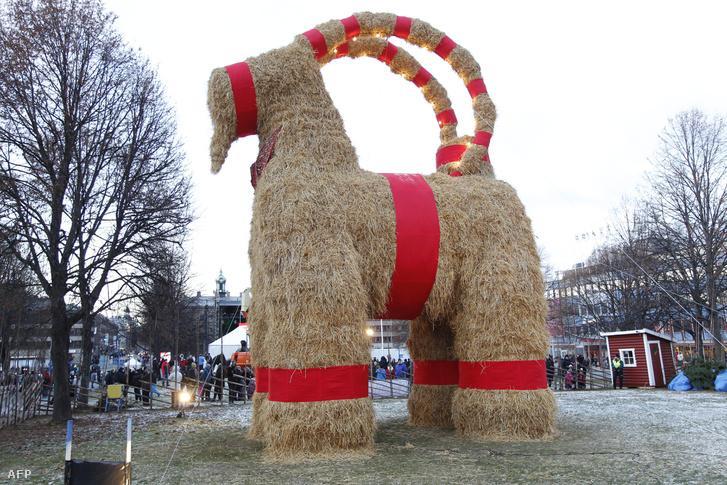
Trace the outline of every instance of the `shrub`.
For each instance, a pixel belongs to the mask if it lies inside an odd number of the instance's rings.
[[[725,364],[712,360],[707,360],[699,357],[694,359],[685,367],[684,372],[689,379],[692,385],[696,389],[714,389],[714,381],[717,374],[726,368]]]

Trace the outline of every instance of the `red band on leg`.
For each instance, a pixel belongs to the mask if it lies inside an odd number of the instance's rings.
[[[310,402],[355,399],[368,397],[368,384],[369,364],[299,369],[275,368],[269,368],[270,386],[268,392],[268,400],[278,402]]]
[[[346,39],[349,40],[354,37],[360,34],[360,24],[354,15],[347,18],[339,20],[344,28]]]
[[[416,74],[412,79],[412,81],[416,86],[420,88],[424,86],[431,80],[432,76],[427,70],[421,67]]]
[[[459,387],[469,389],[492,390],[535,390],[547,388],[545,360],[523,360],[521,361],[459,361]]]
[[[467,148],[467,145],[457,144],[455,145],[450,145],[441,147],[437,150],[436,157],[436,167],[438,168],[445,164],[457,161],[460,161],[463,155]]]
[[[378,56],[378,60],[388,65],[391,63],[396,54],[399,49],[393,44],[388,41],[382,53]]]
[[[438,55],[445,61],[452,51],[457,45],[452,39],[445,35],[441,40],[437,46],[435,47],[434,52]]]
[[[316,29],[312,29],[303,33],[310,43],[315,56],[316,60],[319,60],[327,54],[328,50],[325,38],[321,32]]]
[[[457,123],[457,119],[455,113],[453,109],[448,109],[437,113],[436,118],[440,125],[451,125]]]
[[[265,367],[254,367],[255,383],[255,392],[267,393],[269,390],[269,369]]]
[[[414,384],[435,385],[458,385],[458,362],[447,360],[418,360],[414,362]]]
[[[412,19],[408,17],[402,16],[397,16],[395,24],[394,29],[393,35],[400,38],[405,39],[409,38],[412,23]]]
[[[237,120],[237,133],[238,137],[243,137],[257,133],[257,109],[255,88],[252,75],[249,67],[246,62],[242,62],[225,67],[230,80]]]
[[[477,78],[479,79],[474,79],[467,84],[467,88],[470,95],[473,99],[479,95],[487,92],[486,86],[482,78]]]

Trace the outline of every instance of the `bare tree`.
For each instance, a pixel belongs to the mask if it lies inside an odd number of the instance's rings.
[[[21,330],[23,325],[28,320],[30,311],[29,307],[35,292],[31,274],[14,256],[0,238],[0,365],[5,372],[9,370],[11,355],[13,348],[20,348],[29,341],[27,332]]]
[[[5,8],[0,25],[0,203],[0,229],[21,242],[27,253],[14,249],[15,255],[32,270],[51,302],[54,393],[53,421],[60,422],[70,417],[67,359],[70,327],[79,320],[84,320],[84,376],[89,375],[91,326],[95,315],[120,297],[136,274],[139,256],[150,244],[181,241],[190,221],[189,182],[177,142],[174,119],[155,73],[143,59],[125,44],[114,28],[114,17],[96,0],[14,0]],[[103,289],[110,291],[105,301],[99,304]],[[70,310],[69,299],[77,304]]]
[[[173,350],[175,357],[181,348],[184,352],[196,348],[196,331],[197,317],[190,315],[191,300],[189,296],[189,263],[183,251],[171,245],[160,245],[145,252],[141,262],[144,269],[144,277],[137,280],[134,285],[141,324],[139,335],[148,345],[153,355],[158,355],[161,350]]]
[[[680,113],[668,123],[660,138],[661,145],[654,163],[654,169],[651,179],[653,194],[647,204],[649,217],[660,244],[659,251],[668,265],[665,284],[669,285],[675,293],[688,297],[684,306],[692,314],[682,316],[698,320],[691,328],[699,354],[703,355],[703,326],[708,329],[715,341],[715,358],[724,361],[724,350],[721,340],[724,323],[720,318],[727,293],[727,131],[724,118],[719,117],[709,118],[698,110]]]
[[[669,317],[672,307],[667,296],[659,287],[656,281],[664,270],[663,263],[655,249],[655,240],[649,225],[637,209],[624,207],[622,215],[615,225],[611,240],[592,253],[584,266],[567,272],[564,277],[575,290],[580,304],[585,312],[592,331],[610,331],[643,328],[658,330]]]

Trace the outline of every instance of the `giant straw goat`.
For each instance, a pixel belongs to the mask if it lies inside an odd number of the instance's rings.
[[[544,439],[553,433],[555,402],[545,382],[544,357],[548,349],[543,282],[530,222],[513,188],[494,177],[488,151],[496,114],[477,64],[468,51],[424,21],[388,14],[360,13],[339,21],[329,21],[295,38],[292,44],[214,71],[210,77],[208,103],[214,127],[211,150],[213,172],[220,170],[233,140],[254,133],[260,137],[260,155],[251,169],[255,188],[250,250],[254,296],[250,313],[253,362],[258,371],[251,436],[262,439],[273,456],[326,455],[347,451],[365,451],[373,446],[374,414],[367,388],[370,340],[365,331],[368,317],[412,319],[409,346],[414,362],[414,383],[408,403],[412,425],[454,427],[461,435],[480,440]],[[376,57],[416,84],[434,107],[441,129],[436,173],[427,176],[372,173],[361,169],[341,118],[325,88],[320,66],[342,55]],[[406,52],[384,40],[392,35],[440,54],[464,80],[472,97],[475,120],[475,136],[456,136],[456,120],[443,87]]]

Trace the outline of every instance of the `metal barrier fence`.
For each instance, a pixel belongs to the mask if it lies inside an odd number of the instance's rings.
[[[577,370],[572,372],[569,378],[568,370],[560,368],[555,369],[552,377],[548,377],[549,386],[555,391],[584,390],[592,390],[607,389],[612,387],[611,370],[606,368],[593,367],[585,368],[584,376],[581,378]]]
[[[177,381],[173,379],[161,380],[155,382],[141,381],[139,385],[119,383],[124,386],[123,395],[123,408],[130,408],[140,405],[144,408],[153,409],[175,408],[175,397],[177,393],[186,390],[192,403],[201,400],[211,404],[217,402],[221,405],[230,404],[236,401],[248,402],[247,382],[237,385],[234,382],[231,396],[230,380],[211,377],[204,381],[194,378],[184,377]],[[47,415],[52,413],[52,387],[43,385],[41,381],[33,380],[21,386],[0,386],[0,427],[17,424],[36,415]],[[610,369],[600,368],[587,368],[585,374],[585,379],[578,379],[578,371],[571,380],[565,369],[555,369],[552,378],[548,377],[549,385],[554,391],[607,389],[612,386],[611,373]],[[369,378],[369,396],[374,399],[408,398],[413,380],[411,376],[404,378],[382,379]],[[77,384],[71,387],[71,404],[73,411],[80,408],[102,410],[106,410],[106,386],[102,384],[97,387],[85,388]]]
[[[22,422],[38,414],[40,410],[38,404],[41,399],[43,388],[42,382],[35,380],[30,380],[18,385],[10,385],[0,386],[0,428],[10,425],[14,425]]]

